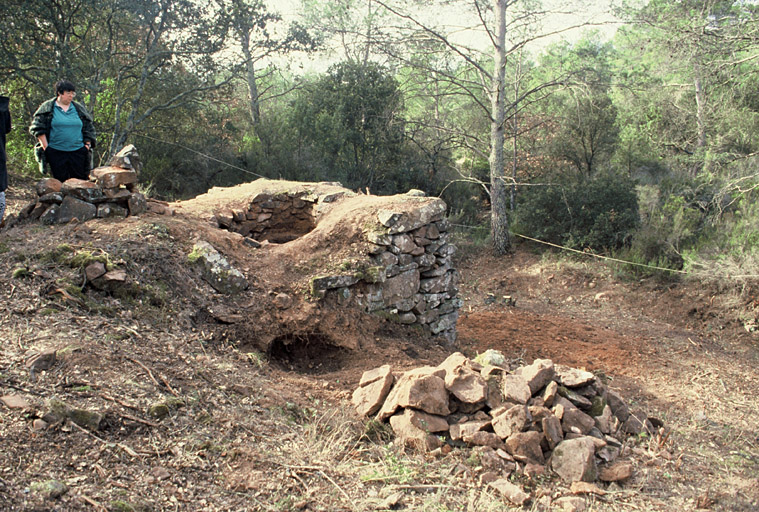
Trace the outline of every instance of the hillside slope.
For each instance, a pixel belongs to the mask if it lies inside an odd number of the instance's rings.
[[[387,363],[396,371],[440,362],[451,352],[412,329],[312,299],[303,292],[315,270],[356,256],[361,221],[348,224],[323,218],[317,229],[291,242],[252,248],[210,221],[211,209],[248,193],[221,190],[194,202],[175,204],[176,216],[143,215],[119,221],[101,220],[52,227],[26,223],[0,232],[0,330],[4,347],[0,356],[0,394],[24,401],[15,409],[0,404],[0,497],[8,510],[502,510],[510,507],[481,481],[486,471],[476,451],[459,448],[440,458],[401,450],[386,428],[355,417],[348,400],[363,371]],[[457,264],[462,274],[461,294],[464,299],[457,347],[469,356],[494,347],[513,360],[529,362],[539,357],[605,374],[627,399],[664,421],[667,435],[637,440],[625,449],[635,471],[630,481],[579,496],[580,502],[597,510],[695,510],[755,510],[759,500],[756,420],[759,352],[756,334],[748,333],[720,296],[688,283],[618,282],[604,266],[539,258],[520,246],[512,257],[496,258],[488,249],[469,247],[464,239]],[[208,240],[249,277],[250,289],[233,296],[218,294],[203,280],[201,270],[187,260],[195,240]],[[110,291],[97,289],[83,280],[82,265],[97,259],[125,271],[127,285]],[[534,500],[578,497],[555,477],[514,475],[513,479],[531,494]],[[57,359],[48,367],[34,361],[34,355],[55,349]],[[94,428],[82,427],[64,417],[76,409]],[[365,196],[359,214],[371,212],[382,199]],[[18,195],[10,211],[20,209]]]

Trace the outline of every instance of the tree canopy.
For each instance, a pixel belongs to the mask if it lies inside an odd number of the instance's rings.
[[[759,146],[759,94],[754,84],[759,68],[759,7],[753,2],[726,0],[651,0],[635,8],[625,5],[616,12],[623,22],[612,40],[588,29],[581,37],[560,38],[568,28],[551,24],[553,13],[535,0],[437,0],[433,2],[386,0],[303,0],[298,16],[282,16],[261,0],[8,0],[0,14],[5,29],[0,35],[0,76],[18,120],[30,115],[60,77],[73,80],[96,120],[102,159],[130,141],[137,144],[145,160],[144,186],[160,197],[188,197],[216,185],[230,185],[259,176],[338,181],[357,190],[394,194],[414,187],[444,197],[461,222],[488,226],[496,252],[507,252],[512,242],[513,221],[529,235],[554,233],[544,223],[559,226],[553,239],[601,250],[632,251],[638,259],[687,263],[687,252],[724,244],[745,260],[754,245],[735,242],[745,237],[759,178],[755,170]],[[29,154],[30,136],[18,130],[9,137],[11,169],[35,173]],[[547,220],[576,215],[583,208],[610,222],[565,224]],[[591,190],[584,203],[555,199],[569,189],[576,195]],[[309,55],[332,66],[323,71],[306,70]],[[639,222],[632,220],[630,194],[638,198]]]

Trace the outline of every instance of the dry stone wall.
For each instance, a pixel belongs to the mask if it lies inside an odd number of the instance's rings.
[[[382,316],[398,323],[419,326],[445,344],[453,344],[456,339],[456,323],[462,302],[458,297],[459,275],[451,260],[457,248],[449,242],[448,222],[445,218],[446,204],[441,199],[430,198],[424,203],[407,205],[391,210],[380,210],[377,215],[378,227],[366,233],[368,256],[373,264],[361,273],[320,277],[312,281],[311,292],[319,297],[332,290],[342,303],[353,303],[367,312]]]
[[[125,217],[142,213],[148,210],[162,214],[173,214],[172,210],[164,203],[147,199],[144,195],[137,191],[138,173],[141,166],[139,157],[134,146],[127,146],[112,158],[108,166],[96,168],[90,172],[90,180],[70,179],[62,183],[54,178],[45,178],[36,184],[37,199],[22,209],[18,216],[19,221],[27,220],[38,221],[45,224],[64,224],[75,220],[82,222],[96,218]]]
[[[261,193],[254,196],[246,208],[233,210],[226,209],[216,213],[215,218],[219,227],[242,235],[256,241],[265,240],[275,243],[285,243],[305,234],[312,230],[315,224],[313,208],[317,202],[329,202],[330,197],[321,197],[302,190],[274,194],[268,193]]]

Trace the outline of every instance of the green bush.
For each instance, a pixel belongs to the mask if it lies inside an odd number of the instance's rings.
[[[695,243],[703,220],[703,214],[698,208],[688,203],[684,197],[680,196],[670,195],[660,207],[650,209],[645,225],[634,236],[631,246],[631,253],[646,263],[667,268],[682,269],[684,261],[681,255],[683,250]]]
[[[574,178],[564,183],[558,183],[550,186],[532,187],[522,193],[513,223],[514,231],[538,239],[573,248],[584,250],[605,251],[621,247],[630,242],[633,233],[639,224],[638,202],[633,182],[624,176],[612,174],[605,174],[586,180]]]

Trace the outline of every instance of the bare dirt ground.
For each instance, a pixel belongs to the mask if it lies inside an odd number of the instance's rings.
[[[348,400],[363,371],[387,363],[397,370],[441,362],[449,352],[414,331],[305,298],[300,277],[307,265],[329,266],[352,256],[353,228],[337,224],[296,243],[272,244],[254,251],[204,220],[207,210],[185,204],[174,218],[147,214],[120,222],[103,220],[52,227],[31,224],[0,231],[0,396],[16,395],[27,403],[18,409],[0,405],[0,502],[3,510],[508,510],[510,505],[478,481],[483,471],[475,450],[457,448],[440,459],[396,447],[387,428],[356,417]],[[688,281],[624,280],[598,262],[537,255],[524,245],[506,258],[461,239],[458,261],[464,305],[458,326],[460,350],[471,357],[491,347],[526,363],[538,357],[604,374],[629,402],[665,422],[663,434],[628,442],[623,456],[635,465],[633,477],[623,485],[602,486],[601,494],[581,495],[589,510],[757,510],[759,506],[759,434],[757,430],[759,335],[743,328],[747,316],[758,313],[752,289],[731,290]],[[215,294],[186,258],[197,238],[208,239],[249,276],[252,288],[232,299]],[[115,294],[82,287],[81,258],[103,256],[128,274],[130,287]],[[37,431],[34,422],[50,411],[52,399],[102,415],[97,430],[63,421]],[[548,475],[531,478],[517,474],[512,478],[534,496],[527,509],[539,510],[539,497],[571,496],[570,488]],[[32,378],[26,364],[32,354],[56,348],[56,364]],[[33,184],[13,180],[8,196],[11,214],[30,200]],[[283,309],[272,304],[283,293],[294,305]]]

